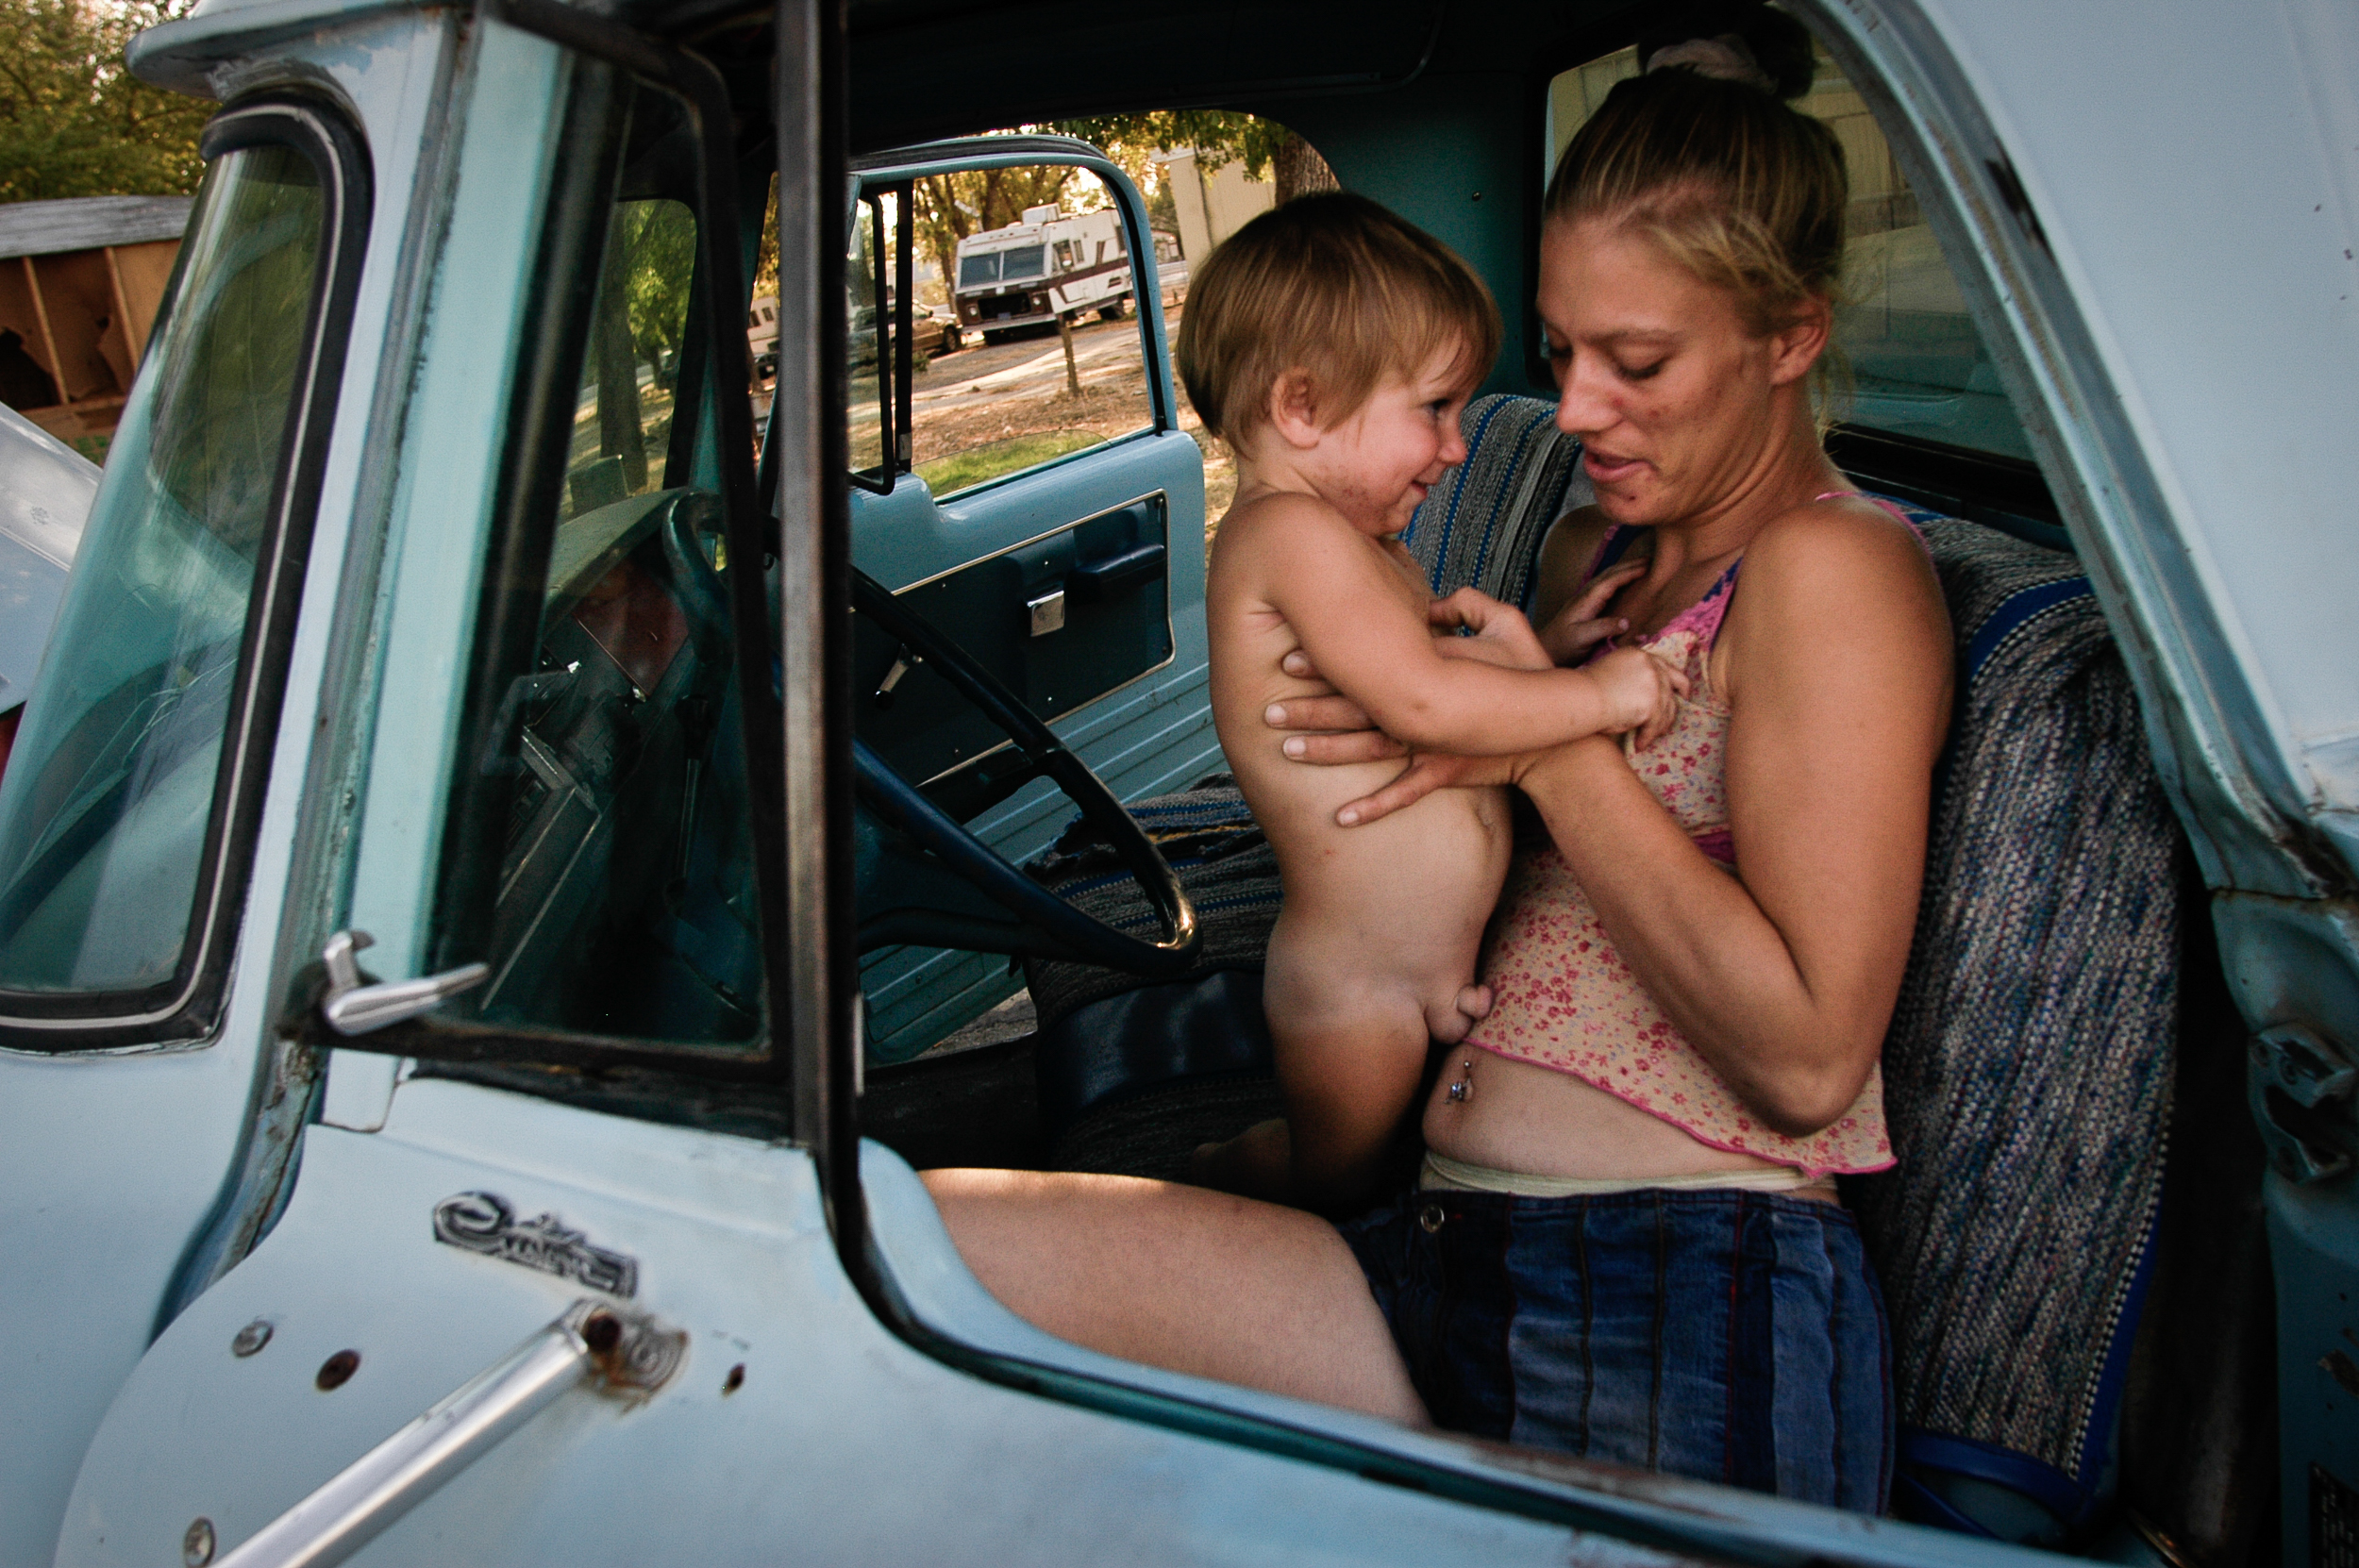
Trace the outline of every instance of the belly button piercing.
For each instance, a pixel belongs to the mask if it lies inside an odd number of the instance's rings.
[[[1464,1059],[1462,1062],[1460,1078],[1447,1086],[1446,1096],[1450,1103],[1464,1103],[1469,1099],[1471,1091],[1470,1076],[1471,1070],[1471,1059]]]

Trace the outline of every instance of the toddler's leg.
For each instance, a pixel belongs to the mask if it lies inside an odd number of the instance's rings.
[[[1414,1099],[1428,1048],[1429,1015],[1448,1014],[1461,1037],[1469,1024],[1447,1000],[1430,1007],[1401,976],[1354,971],[1354,954],[1291,925],[1281,916],[1267,954],[1263,995],[1287,1112],[1286,1120],[1263,1123],[1224,1144],[1200,1151],[1195,1174],[1199,1182],[1242,1193],[1324,1209],[1340,1209],[1365,1196],[1401,1118]]]

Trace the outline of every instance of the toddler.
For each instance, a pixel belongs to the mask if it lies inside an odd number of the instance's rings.
[[[1365,826],[1340,826],[1337,809],[1388,783],[1398,762],[1312,767],[1287,760],[1265,709],[1325,689],[1280,667],[1298,647],[1324,680],[1408,746],[1464,755],[1516,754],[1599,732],[1639,731],[1639,744],[1670,727],[1684,677],[1636,648],[1614,652],[1580,670],[1556,668],[1520,614],[1468,592],[1438,602],[1396,536],[1445,468],[1464,459],[1459,414],[1500,347],[1500,318],[1481,280],[1447,248],[1367,199],[1341,192],[1302,197],[1253,221],[1215,251],[1193,278],[1176,349],[1180,372],[1204,425],[1236,454],[1237,497],[1216,531],[1206,590],[1213,709],[1224,752],[1278,859],[1284,899],[1265,961],[1265,1003],[1287,1115],[1197,1154],[1197,1179],[1231,1191],[1334,1209],[1362,1195],[1417,1086],[1430,1040],[1456,1043],[1486,1004],[1470,985],[1481,935],[1502,884],[1510,843],[1503,790],[1452,788]],[[1629,574],[1598,582],[1551,626],[1551,647],[1576,656],[1615,628],[1591,620]]]

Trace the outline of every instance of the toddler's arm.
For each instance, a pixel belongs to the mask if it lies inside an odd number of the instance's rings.
[[[1380,729],[1414,747],[1466,755],[1498,755],[1543,748],[1595,733],[1668,727],[1684,677],[1644,655],[1603,660],[1586,670],[1504,668],[1479,659],[1447,657],[1399,591],[1394,567],[1344,520],[1316,501],[1288,498],[1274,503],[1253,532],[1250,575],[1272,608],[1284,617],[1324,678],[1363,707]],[[1481,595],[1459,594],[1440,604],[1475,631],[1519,612]]]

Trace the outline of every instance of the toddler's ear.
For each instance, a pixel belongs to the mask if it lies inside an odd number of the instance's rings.
[[[1281,440],[1294,448],[1306,450],[1315,445],[1323,432],[1317,418],[1315,389],[1309,372],[1299,366],[1283,371],[1274,381],[1269,395],[1270,423]]]

